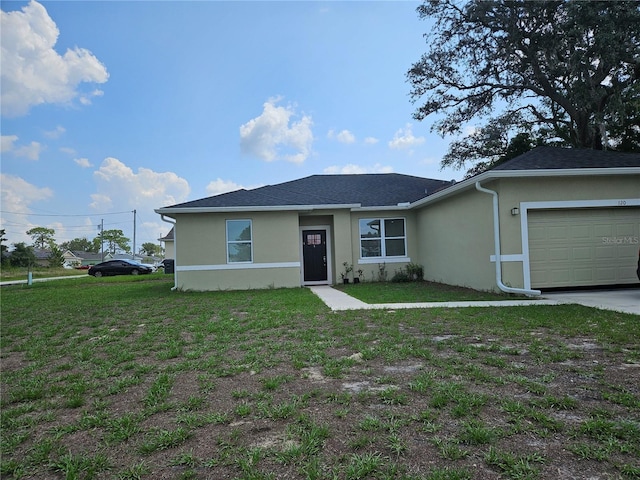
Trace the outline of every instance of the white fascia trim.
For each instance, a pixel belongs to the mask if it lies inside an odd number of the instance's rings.
[[[640,206],[640,198],[619,198],[615,199],[582,200],[568,201],[549,201],[527,202],[521,202],[520,205],[521,211],[540,209],[555,209],[578,208],[591,208]]]
[[[410,208],[416,208],[429,204],[458,193],[463,190],[474,188],[477,181],[483,183],[493,180],[503,178],[524,178],[547,177],[594,176],[610,176],[621,175],[640,174],[640,167],[622,167],[618,168],[595,168],[573,169],[551,169],[529,170],[511,170],[491,171],[485,172],[477,176],[472,177],[436,193],[415,202],[411,204]]]
[[[178,266],[177,265],[176,270],[183,271],[209,271],[232,270],[258,269],[279,268],[300,268],[300,262],[279,262],[277,263],[244,263],[232,264],[210,265],[200,265]]]
[[[362,204],[324,204],[320,205],[289,205],[267,206],[245,206],[223,207],[199,207],[177,208],[162,208],[154,210],[156,213],[168,215],[174,214],[197,213],[222,213],[245,212],[252,212],[295,211],[308,212],[316,210],[351,209],[359,208]]]
[[[411,263],[411,257],[368,257],[366,258],[358,258],[358,264],[372,264],[393,263]]]
[[[411,205],[397,205],[395,206],[372,206],[352,208],[351,211],[354,212],[379,211],[405,211],[411,209]]]

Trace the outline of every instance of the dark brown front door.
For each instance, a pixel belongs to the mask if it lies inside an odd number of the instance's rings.
[[[302,230],[303,254],[303,269],[305,282],[316,282],[327,281],[328,277],[327,264],[327,253],[326,230]]]

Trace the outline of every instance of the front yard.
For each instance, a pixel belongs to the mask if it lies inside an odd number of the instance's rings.
[[[332,312],[307,289],[199,293],[170,291],[172,276],[155,275],[135,278],[121,277],[78,282],[67,280],[2,288],[1,361],[2,478],[196,479],[475,479],[640,478],[640,317],[572,305],[520,307]],[[375,299],[386,294],[384,285],[371,286]],[[448,292],[447,300],[460,300],[463,292]]]

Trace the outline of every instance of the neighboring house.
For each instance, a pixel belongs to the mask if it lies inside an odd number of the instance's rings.
[[[169,232],[165,236],[158,239],[160,241],[164,243],[164,259],[175,259],[174,234],[174,228],[172,227]]]
[[[142,255],[136,254],[136,255],[125,253],[116,253],[109,258],[112,259],[126,259],[141,263],[143,262],[144,258]]]
[[[35,264],[42,267],[50,267],[51,265],[50,258],[52,254],[52,251],[48,249],[40,249],[34,248],[33,250],[35,257]],[[64,260],[62,265],[71,267],[80,266],[82,259],[73,252],[69,250],[65,250],[62,255]]]
[[[51,251],[50,250],[34,248],[33,251],[35,259],[35,265],[43,267],[49,267],[50,263],[49,259],[51,255]]]
[[[338,283],[344,262],[363,272],[364,280],[376,279],[381,265],[391,274],[411,262],[424,266],[425,279],[484,290],[499,290],[536,294],[538,289],[566,287],[637,284],[635,273],[640,234],[640,155],[588,150],[539,147],[488,171],[458,183],[394,174],[316,175],[272,186],[236,191],[155,210],[172,226],[175,249],[175,288],[192,290],[243,289]]]
[[[100,252],[97,253],[80,251],[73,251],[73,253],[76,257],[81,258],[81,266],[89,266],[109,260],[113,257],[111,254],[107,252],[104,253],[104,255]]]
[[[78,267],[82,265],[82,257],[77,256],[74,252],[69,250],[65,250],[63,254],[64,260],[64,266],[69,267],[74,267],[72,268]]]

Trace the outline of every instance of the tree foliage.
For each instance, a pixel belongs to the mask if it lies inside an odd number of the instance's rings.
[[[104,251],[113,254],[124,252],[129,253],[130,249],[129,245],[130,239],[124,236],[123,231],[118,229],[112,229],[102,231],[102,236],[98,235],[94,240],[94,244],[98,247],[97,251],[101,252],[101,242],[104,242]]]
[[[3,243],[7,241],[6,237],[6,233],[5,229],[0,229],[0,264],[4,265],[6,263],[7,257],[7,253],[8,247]]]
[[[150,242],[146,242],[142,244],[141,249],[141,253],[142,253],[149,256],[153,256],[157,253],[160,253],[160,246],[154,243]]]
[[[33,247],[39,249],[50,249],[52,245],[55,245],[54,234],[55,236],[55,230],[50,228],[42,227],[34,227],[26,232],[27,235],[31,236],[33,243]]]
[[[429,0],[418,8],[419,18],[433,20],[433,29],[425,36],[429,50],[412,66],[407,75],[411,88],[411,100],[418,105],[413,117],[419,121],[438,114],[431,128],[443,135],[458,135],[473,121],[486,122],[465,138],[453,142],[441,166],[463,167],[467,161],[487,160],[488,166],[503,158],[517,134],[527,134],[531,145],[544,143],[596,149],[607,148],[640,152],[640,3],[633,1],[579,1],[473,0],[463,3],[456,0]]]
[[[95,246],[93,242],[90,241],[85,237],[81,238],[75,238],[67,242],[61,243],[60,248],[64,250],[77,251],[90,252],[97,253],[99,250],[95,250]]]
[[[65,261],[63,249],[62,251],[57,245],[53,244],[50,249],[50,253],[47,259],[49,263],[48,264],[49,267],[54,268],[62,267]]]
[[[10,260],[10,264],[15,267],[29,267],[35,264],[36,260],[35,254],[32,246],[28,246],[23,242],[13,244],[14,249],[11,252]]]

